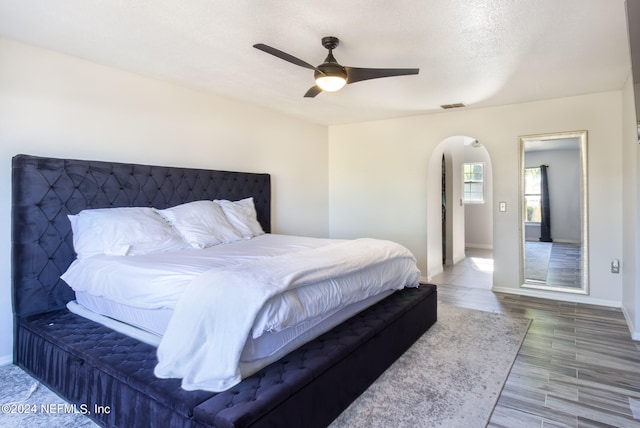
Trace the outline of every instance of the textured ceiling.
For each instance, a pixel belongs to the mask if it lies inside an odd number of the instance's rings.
[[[442,111],[439,105],[463,102],[469,108],[493,106],[621,89],[630,71],[624,0],[356,0],[345,1],[251,0],[0,0],[0,35],[122,69],[159,78],[273,109],[322,124],[339,124]],[[270,45],[317,66],[327,55],[319,40],[326,35],[338,36],[342,44],[333,52],[340,64],[357,67],[419,67],[421,74],[357,82],[336,93],[322,93],[313,99],[302,97],[313,83],[313,71],[290,64],[251,47],[255,42]]]

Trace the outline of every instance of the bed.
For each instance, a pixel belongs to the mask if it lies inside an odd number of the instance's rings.
[[[219,392],[182,388],[180,379],[155,377],[154,370],[158,362],[156,347],[144,340],[69,311],[67,305],[76,299],[74,292],[60,277],[76,258],[68,215],[84,210],[117,207],[151,207],[165,209],[194,201],[219,199],[233,201],[253,198],[258,222],[265,233],[270,234],[270,176],[263,174],[50,158],[20,155],[13,158],[12,187],[12,278],[14,321],[14,362],[72,403],[102,410],[87,415],[103,426],[145,426],[165,425],[193,427],[296,426],[326,426],[360,394],[437,319],[435,286],[424,284],[416,288],[399,290],[354,315],[329,331],[289,352],[233,386]]]

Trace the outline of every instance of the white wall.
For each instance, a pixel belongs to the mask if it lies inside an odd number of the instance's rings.
[[[491,156],[493,171],[493,200],[507,202],[508,212],[498,212],[497,202],[493,204],[494,290],[620,306],[622,297],[621,276],[609,273],[610,260],[622,256],[622,230],[619,226],[622,219],[621,130],[621,92],[614,91],[602,93],[492,108],[463,110],[444,113],[329,127],[330,233],[332,237],[372,235],[394,239],[406,245],[416,256],[423,275],[429,275],[428,267],[431,263],[427,256],[436,250],[428,237],[428,230],[439,222],[439,216],[429,209],[439,202],[433,201],[427,185],[432,152],[441,141],[451,135],[469,135],[481,141]],[[589,212],[591,292],[589,296],[573,296],[545,291],[521,290],[519,222],[519,161],[518,136],[576,130],[589,130]]]
[[[10,245],[11,157],[19,153],[48,156],[270,173],[272,177],[272,224],[274,232],[315,236],[328,236],[327,128],[282,115],[276,112],[225,99],[194,90],[0,38],[0,173],[5,178],[0,181],[0,236],[0,273],[3,279],[0,288],[0,363],[11,361],[12,343]]]

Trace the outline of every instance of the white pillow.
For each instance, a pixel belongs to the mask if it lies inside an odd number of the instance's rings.
[[[208,200],[202,200],[183,204],[170,208],[158,211],[178,232],[187,243],[196,248],[204,248],[223,243],[233,242],[242,239],[240,233],[235,230],[228,220],[220,206],[212,201]]]
[[[149,253],[175,250],[188,247],[186,243],[170,225],[153,208],[141,207],[123,207],[119,208],[90,209],[81,211],[78,215],[68,215],[72,227],[74,248],[79,259],[99,254],[114,255],[137,255]]]
[[[252,197],[233,202],[226,200],[215,200],[222,208],[228,220],[239,233],[246,239],[261,235],[265,233],[257,219],[257,215]]]

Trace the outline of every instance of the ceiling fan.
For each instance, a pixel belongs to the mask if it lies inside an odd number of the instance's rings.
[[[388,77],[419,74],[419,68],[361,68],[345,66],[340,65],[334,57],[332,51],[339,45],[339,41],[338,37],[328,36],[322,38],[322,46],[329,50],[329,52],[324,62],[316,67],[291,55],[270,46],[260,43],[253,46],[264,52],[268,53],[291,63],[305,68],[314,70],[314,76],[316,85],[312,87],[305,93],[304,97],[314,97],[323,91],[334,92],[340,90],[345,84],[349,84],[365,80]]]

